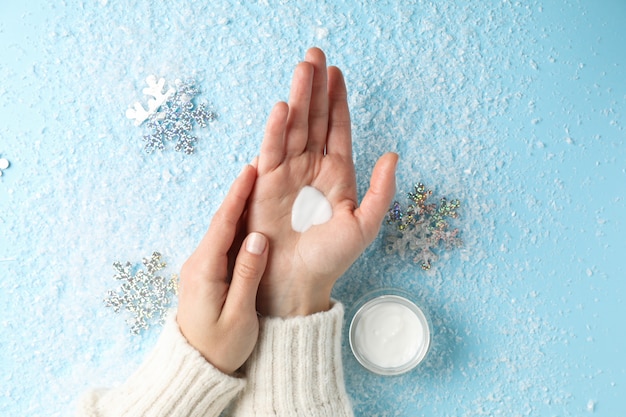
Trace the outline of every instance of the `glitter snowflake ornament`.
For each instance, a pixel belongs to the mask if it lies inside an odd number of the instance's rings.
[[[167,142],[175,142],[174,149],[185,154],[193,154],[198,138],[192,134],[195,125],[202,127],[207,127],[208,123],[216,119],[216,114],[208,109],[205,104],[194,105],[194,100],[200,92],[192,80],[184,81],[176,80],[174,88],[170,88],[163,94],[165,80],[160,78],[157,82],[155,76],[151,76],[146,79],[149,87],[144,90],[144,94],[155,97],[148,101],[148,111],[139,103],[135,103],[134,108],[128,109],[126,114],[128,118],[135,119],[135,125],[140,125],[147,120],[146,125],[150,132],[143,136],[144,150],[149,154],[157,150],[164,150]]]
[[[428,203],[428,198],[432,196],[432,191],[428,189],[421,183],[414,186],[414,191],[408,193],[409,204],[407,208],[403,208],[399,202],[395,201],[388,212],[387,223],[396,227],[387,238],[388,243],[387,248],[388,253],[397,253],[404,259],[410,255],[413,261],[421,266],[425,270],[429,270],[434,262],[439,259],[438,251],[442,248],[449,249],[462,246],[463,242],[458,236],[459,232],[457,228],[450,230],[447,219],[456,219],[458,215],[457,211],[461,205],[459,200],[448,201],[445,197],[440,199],[439,205]]]
[[[104,301],[106,307],[111,307],[117,313],[123,310],[129,313],[131,317],[126,320],[132,333],[137,334],[156,323],[163,324],[166,312],[171,303],[172,295],[177,294],[177,279],[175,275],[168,279],[155,274],[166,267],[166,263],[161,261],[161,256],[160,252],[154,252],[150,258],[144,258],[142,262],[146,270],[140,270],[133,274],[133,268],[130,262],[125,263],[115,262],[113,266],[117,272],[113,277],[121,283],[117,291],[109,290]]]

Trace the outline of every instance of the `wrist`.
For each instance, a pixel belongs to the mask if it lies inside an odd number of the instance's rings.
[[[279,317],[286,318],[291,317],[306,316],[330,310],[331,302],[330,291],[319,291],[314,294],[303,290],[296,294],[274,294],[270,291],[266,293],[274,295],[270,297],[265,297],[259,292],[257,299],[257,308],[260,315],[264,317]]]

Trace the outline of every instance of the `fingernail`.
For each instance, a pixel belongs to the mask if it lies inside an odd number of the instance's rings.
[[[267,244],[267,240],[265,236],[259,233],[253,232],[248,236],[246,244],[246,250],[250,253],[256,255],[260,255],[264,251]]]

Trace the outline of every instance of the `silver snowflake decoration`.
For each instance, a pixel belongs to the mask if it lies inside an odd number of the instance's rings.
[[[149,76],[146,81],[149,87],[144,90],[144,94],[154,97],[148,103],[148,111],[139,103],[135,103],[135,107],[127,110],[127,117],[135,120],[135,124],[139,125],[147,120],[146,125],[150,132],[143,137],[145,151],[150,154],[156,150],[164,150],[167,142],[175,142],[174,150],[188,154],[192,154],[198,138],[192,134],[195,125],[202,127],[207,127],[208,123],[216,119],[216,114],[204,104],[195,105],[194,100],[200,92],[191,80],[186,81],[176,80],[174,88],[170,88],[163,94],[165,82],[163,78],[157,81],[155,76]]]
[[[163,324],[166,312],[171,303],[172,294],[177,294],[177,279],[175,275],[168,279],[155,274],[166,267],[166,263],[161,261],[161,256],[160,252],[154,252],[150,258],[143,258],[142,262],[145,268],[134,273],[131,262],[124,263],[116,262],[112,265],[117,272],[113,278],[120,282],[120,287],[115,291],[109,290],[104,300],[106,307],[111,307],[117,313],[123,310],[131,314],[127,321],[133,334],[138,334],[156,323]]]

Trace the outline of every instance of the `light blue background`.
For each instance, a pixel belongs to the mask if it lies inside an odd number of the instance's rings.
[[[287,99],[291,71],[309,45],[323,47],[330,63],[343,68],[349,88],[360,196],[365,190],[374,161],[386,150],[399,152],[398,199],[402,202],[416,181],[424,181],[438,195],[462,199],[461,217],[455,223],[466,243],[463,249],[446,253],[428,274],[384,250],[385,226],[379,238],[338,284],[334,295],[345,303],[348,313],[362,294],[381,287],[399,287],[412,292],[431,317],[434,328],[433,347],[426,362],[412,373],[392,378],[376,377],[359,367],[344,339],[345,379],[358,416],[578,416],[585,415],[614,416],[626,414],[625,248],[626,188],[625,106],[626,102],[626,1],[371,1],[367,2],[211,1],[132,2],[115,0],[54,2],[36,1],[0,4],[0,156],[12,162],[0,180],[0,415],[69,415],[77,396],[91,386],[109,386],[126,378],[155,343],[158,328],[137,337],[129,334],[122,318],[102,306],[106,290],[115,288],[113,261],[137,262],[157,249],[174,274],[198,242],[235,175],[257,152],[266,116],[275,101]],[[147,99],[140,93],[150,73],[167,79],[193,77],[220,118],[199,134],[197,153],[189,157],[170,150],[146,156],[141,149],[143,131],[123,116],[129,104]]]

